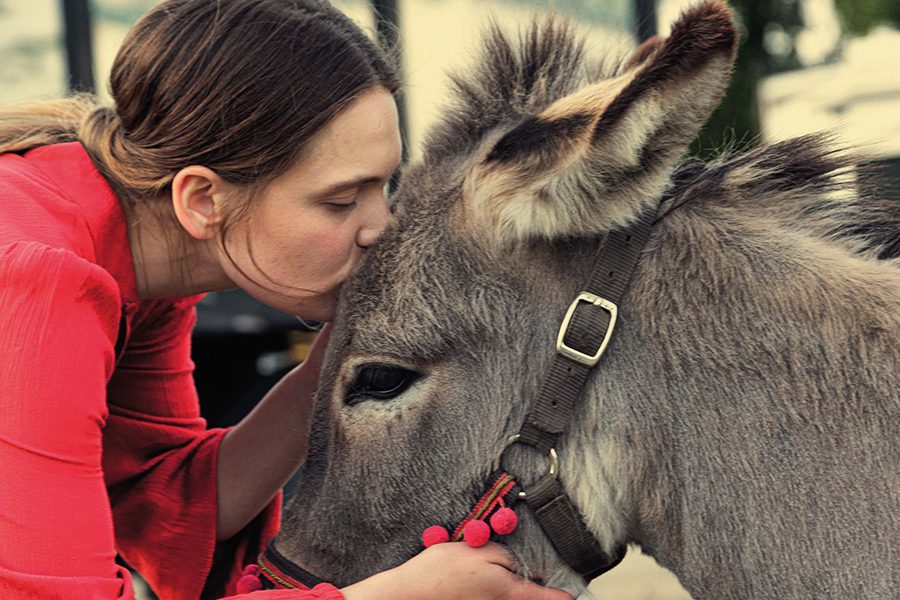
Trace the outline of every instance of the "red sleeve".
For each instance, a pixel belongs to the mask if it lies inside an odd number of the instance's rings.
[[[118,550],[124,559],[145,577],[159,596],[168,600],[218,598],[234,590],[243,566],[254,561],[279,526],[280,495],[238,535],[222,543],[216,544],[217,498],[217,453],[226,429],[208,430],[199,412],[190,353],[190,338],[195,319],[194,300],[143,302],[131,321],[128,343],[108,387],[109,418],[104,433],[104,469],[112,506]]]
[[[207,575],[228,583],[242,563],[252,561],[278,525],[278,499],[242,533],[225,544],[215,547],[215,458],[223,430],[204,432],[193,392],[176,392],[190,381],[190,368],[167,369],[164,356],[182,356],[188,342],[161,346],[141,357],[143,333],[155,328],[136,322],[134,348],[116,368],[114,350],[121,310],[118,285],[108,272],[70,252],[30,242],[0,246],[0,496],[0,598],[7,600],[61,598],[68,600],[134,599],[129,573],[115,563],[117,549],[158,578],[153,582],[163,598],[198,598]],[[146,384],[152,395],[124,394],[137,405],[107,405],[107,382],[112,378],[109,389],[117,392]],[[274,591],[251,594],[263,600],[325,598],[312,592]],[[161,324],[182,311],[191,312],[189,303],[175,305],[159,319]],[[139,398],[165,400],[138,413]],[[190,319],[177,318],[184,326],[172,340],[190,329]],[[111,375],[120,367],[124,376]]]
[[[132,598],[128,572],[116,566],[112,520],[101,468],[102,428],[107,416],[105,386],[114,366],[113,348],[117,330],[119,304],[117,284],[106,271],[72,253],[34,243],[19,243],[0,247],[0,441],[0,597],[6,599],[65,598],[69,599]]]

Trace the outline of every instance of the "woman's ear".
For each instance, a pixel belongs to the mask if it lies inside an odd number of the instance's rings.
[[[181,169],[175,176],[171,185],[173,206],[176,217],[184,229],[194,238],[200,240],[210,240],[218,233],[224,213],[225,196],[224,189],[226,185],[223,179],[208,167],[193,165]]]

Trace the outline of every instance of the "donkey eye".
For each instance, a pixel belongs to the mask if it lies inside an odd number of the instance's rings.
[[[349,388],[346,396],[345,403],[352,406],[366,400],[389,400],[398,396],[406,390],[420,375],[416,372],[393,365],[377,364],[368,364],[360,367],[353,382]]]

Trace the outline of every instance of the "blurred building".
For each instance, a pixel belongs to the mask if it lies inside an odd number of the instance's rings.
[[[764,141],[772,141],[822,130],[834,130],[842,142],[859,148],[874,158],[876,168],[873,172],[876,177],[882,194],[900,200],[900,69],[896,60],[900,52],[900,31],[881,26],[866,37],[845,41],[837,59],[804,69],[772,76],[764,81],[759,91]]]

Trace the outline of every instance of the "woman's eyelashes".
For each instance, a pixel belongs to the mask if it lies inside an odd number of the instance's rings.
[[[348,202],[330,202],[326,203],[329,208],[335,211],[339,212],[349,210],[355,207],[358,203],[354,200]]]
[[[358,190],[354,190],[352,193],[348,193],[333,197],[330,198],[325,201],[325,205],[330,209],[337,211],[345,211],[351,209],[357,205],[359,195]]]

